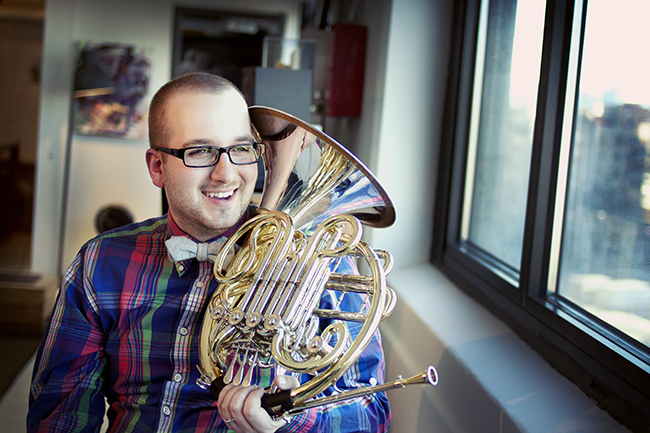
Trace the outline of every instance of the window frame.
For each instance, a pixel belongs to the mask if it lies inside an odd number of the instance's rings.
[[[464,182],[471,117],[472,97],[481,0],[461,0],[455,5],[448,89],[440,148],[431,261],[462,289],[498,316],[564,375],[575,383],[613,417],[632,430],[650,430],[650,356],[640,351],[614,330],[567,301],[554,296],[546,296],[549,274],[552,268],[553,226],[560,155],[568,91],[575,93],[571,81],[571,56],[572,30],[578,26],[582,43],[587,0],[547,0],[536,118],[534,127],[526,217],[518,289],[512,279],[491,267],[489,258],[474,254],[461,244],[460,237]]]

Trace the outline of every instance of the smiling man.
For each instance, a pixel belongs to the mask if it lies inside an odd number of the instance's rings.
[[[254,144],[246,102],[236,88],[220,82],[215,84],[215,93],[198,93],[190,89],[186,90],[161,89],[151,107],[151,130],[161,129],[162,133],[151,134],[151,147],[145,156],[154,185],[165,189],[170,211],[180,228],[200,241],[205,241],[223,233],[235,225],[249,205],[257,177],[257,159],[246,160],[247,164],[235,165],[232,160],[233,152],[241,153],[247,150],[236,147]],[[211,164],[206,167],[187,167],[187,156],[196,154],[204,146],[219,148],[229,148],[229,158],[213,152],[201,165]],[[170,158],[167,153],[171,149],[185,150],[185,158]],[[250,156],[261,150],[257,148],[248,150]],[[213,166],[214,158],[218,158],[218,162]]]
[[[313,408],[287,421],[273,419],[259,406],[263,390],[273,382],[282,390],[297,386],[296,378],[256,372],[255,386],[225,386],[218,401],[198,385],[199,340],[203,316],[217,285],[212,273],[213,247],[230,235],[253,213],[250,202],[257,176],[257,162],[263,154],[263,145],[255,142],[245,99],[230,82],[217,76],[199,73],[181,76],[162,87],[152,99],[149,122],[150,147],[146,153],[146,162],[153,184],[165,190],[169,206],[169,214],[104,233],[84,245],[66,273],[52,316],[36,358],[27,423],[28,432],[98,432],[106,413],[109,421],[108,432],[216,432],[385,431],[390,423],[390,409],[384,393],[353,399],[331,407]],[[377,334],[358,361],[327,393],[383,381],[383,354]]]

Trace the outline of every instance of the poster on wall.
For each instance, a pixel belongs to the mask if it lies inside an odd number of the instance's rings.
[[[130,45],[120,44],[98,44],[94,45],[85,43],[80,47],[77,67],[75,75],[75,99],[74,133],[82,135],[105,136],[137,140],[146,139],[148,102],[146,98],[150,81],[151,63],[143,49],[139,50]]]

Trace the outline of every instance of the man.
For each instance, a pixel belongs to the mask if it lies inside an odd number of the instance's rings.
[[[54,311],[36,359],[27,424],[30,432],[98,431],[108,403],[109,432],[159,432],[232,431],[243,432],[346,431],[385,431],[390,424],[390,410],[384,393],[309,410],[286,421],[273,419],[259,406],[263,390],[272,380],[281,390],[298,386],[295,377],[255,377],[260,386],[226,386],[217,401],[196,384],[199,336],[205,308],[217,285],[212,276],[212,265],[204,251],[195,258],[178,257],[170,239],[183,236],[197,243],[226,239],[250,214],[249,204],[257,177],[258,144],[254,143],[245,99],[231,83],[214,75],[197,73],[182,76],[162,86],[151,102],[149,126],[150,149],[146,152],[146,163],[154,185],[164,188],[169,205],[169,214],[105,233],[85,244],[67,271]],[[383,382],[383,354],[376,336],[358,361],[335,385],[340,389]]]

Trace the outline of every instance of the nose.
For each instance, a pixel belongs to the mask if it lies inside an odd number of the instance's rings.
[[[211,178],[215,181],[226,183],[232,181],[236,176],[236,172],[234,164],[230,160],[228,155],[224,152],[219,155],[217,162],[213,167],[211,174]]]

